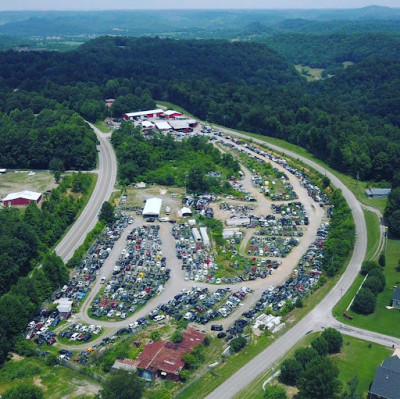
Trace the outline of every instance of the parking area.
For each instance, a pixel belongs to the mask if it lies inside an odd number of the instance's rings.
[[[104,287],[99,293],[93,301],[91,307],[91,313],[94,318],[104,318],[112,320],[119,319],[125,319],[139,308],[143,306],[155,295],[161,293],[170,277],[170,269],[166,267],[166,259],[163,255],[162,248],[162,243],[159,232],[160,225],[141,225],[143,226],[133,228],[127,236],[126,244],[119,257],[113,269],[112,275],[109,279],[106,275],[101,277],[101,283]]]

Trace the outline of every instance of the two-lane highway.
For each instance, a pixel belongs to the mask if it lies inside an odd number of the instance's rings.
[[[106,134],[99,131],[96,127],[89,123],[89,124],[96,134],[100,144],[98,147],[99,153],[99,158],[98,179],[93,192],[86,206],[76,221],[60,243],[56,247],[55,252],[66,262],[73,256],[74,252],[84,241],[87,234],[93,229],[97,222],[98,218],[98,214],[104,201],[109,200],[116,181],[117,169],[117,163],[114,151],[109,141],[111,134]]]
[[[253,138],[254,142],[264,145],[301,161],[327,176],[335,187],[341,190],[351,209],[356,227],[356,241],[352,257],[346,270],[336,285],[320,303],[307,315],[287,332],[223,383],[209,395],[206,399],[227,399],[233,397],[242,390],[259,375],[267,371],[276,362],[310,330],[318,331],[335,323],[331,315],[333,308],[340,298],[342,293],[347,291],[350,287],[361,267],[362,262],[365,256],[367,244],[367,231],[362,208],[352,192],[334,175],[318,164],[293,152],[257,139]],[[248,136],[225,129],[220,129],[230,135],[248,139]],[[391,341],[397,345],[398,340]]]

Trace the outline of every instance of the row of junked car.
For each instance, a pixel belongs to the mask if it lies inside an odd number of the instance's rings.
[[[127,237],[126,244],[115,265],[112,276],[107,280],[106,276],[101,277],[101,283],[105,284],[104,289],[94,300],[91,307],[91,312],[93,316],[99,318],[105,316],[111,319],[119,318],[124,319],[136,311],[138,307],[142,306],[155,295],[161,293],[165,284],[170,279],[170,270],[166,266],[166,258],[163,256],[161,239],[159,233],[160,225],[144,225],[142,226],[133,228]]]
[[[80,323],[77,324],[73,323],[65,329],[59,333],[59,337],[63,337],[68,339],[72,341],[80,341],[87,342],[92,339],[93,335],[98,335],[102,332],[102,327],[98,325],[87,325]]]

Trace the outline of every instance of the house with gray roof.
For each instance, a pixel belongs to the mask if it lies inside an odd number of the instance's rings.
[[[391,190],[390,188],[370,188],[365,191],[365,195],[370,198],[386,198],[390,194]]]
[[[394,291],[393,296],[391,302],[391,306],[395,308],[400,309],[400,288],[395,288]]]
[[[400,360],[398,356],[393,356],[383,361],[382,365],[377,367],[375,375],[368,394],[368,399],[398,399],[400,392]]]

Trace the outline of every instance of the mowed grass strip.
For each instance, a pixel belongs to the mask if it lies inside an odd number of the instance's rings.
[[[336,318],[340,321],[353,326],[400,338],[400,310],[396,309],[387,309],[390,303],[393,293],[394,286],[400,286],[400,272],[396,270],[400,257],[400,240],[388,239],[386,247],[386,265],[383,270],[386,278],[386,286],[383,292],[378,295],[376,309],[374,313],[370,315],[360,315],[350,310],[350,314],[354,317],[352,321],[348,320],[343,316],[343,312],[350,303],[363,279],[363,276],[358,276],[349,290],[343,298],[335,307],[333,313]]]
[[[366,223],[367,229],[367,238],[368,236],[366,259],[368,260],[372,260],[379,246],[380,242],[380,221],[378,217],[375,213],[370,211],[364,210],[364,215]]]

